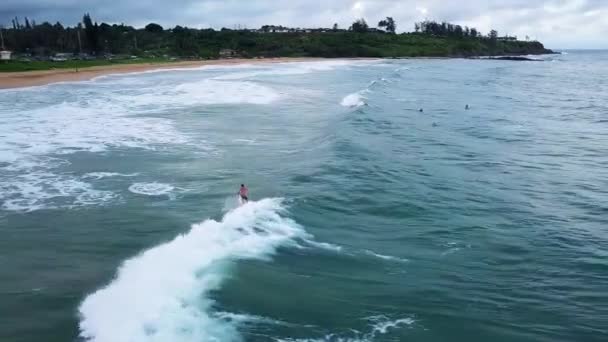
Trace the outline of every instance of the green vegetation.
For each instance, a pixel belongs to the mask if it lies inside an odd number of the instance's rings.
[[[65,27],[59,23],[30,24],[29,19],[24,26],[15,17],[12,28],[4,30],[5,46],[22,59],[32,60],[28,62],[12,62],[0,65],[0,71],[25,70],[36,70],[52,68],[70,68],[118,63],[142,62],[148,59],[167,61],[171,57],[193,59],[212,59],[224,57],[341,57],[460,57],[549,53],[540,42],[519,41],[514,37],[500,37],[494,30],[484,37],[475,29],[452,24],[427,21],[415,24],[415,32],[395,34],[397,25],[391,16],[379,22],[377,26],[384,29],[371,28],[364,19],[359,19],[347,30],[339,29],[337,24],[327,29],[295,29],[278,26],[266,25],[258,30],[204,29],[195,29],[178,26],[167,30],[155,23],[150,23],[143,30],[124,25],[99,24],[93,21],[88,13],[84,15],[83,22],[74,27]],[[48,57],[63,52],[63,62],[50,62]],[[147,59],[134,60],[129,56],[136,56]],[[84,59],[78,61],[70,60],[74,58]]]
[[[394,34],[396,33],[396,24],[393,18],[391,17],[387,17],[386,20],[382,20],[378,23],[378,27],[384,27],[386,30],[386,32]]]
[[[36,60],[32,61],[25,61],[13,60],[0,62],[0,72],[17,72],[41,70],[64,69],[78,69],[96,66],[127,64],[154,63],[167,63],[172,61],[165,58],[137,58],[135,59],[119,59],[113,60],[103,59],[81,60],[53,61],[40,61]]]
[[[381,33],[331,32],[302,34],[298,33],[268,34],[269,35],[235,32],[222,34],[222,40],[229,42],[228,47],[237,51],[245,57],[260,56],[272,57],[285,56],[353,57],[463,57],[487,55],[538,54],[547,52],[541,44],[537,42],[507,41],[493,41],[488,39],[472,38],[457,38],[437,36],[422,34],[402,34],[396,35]],[[208,46],[213,46],[215,40],[205,40]]]

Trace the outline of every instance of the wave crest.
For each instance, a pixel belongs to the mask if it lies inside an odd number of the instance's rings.
[[[220,286],[226,272],[224,266],[227,261],[235,259],[260,259],[270,256],[279,246],[287,244],[295,238],[306,236],[302,228],[293,221],[280,215],[284,210],[281,199],[266,199],[256,202],[252,202],[227,213],[220,222],[210,219],[192,226],[191,230],[171,241],[152,248],[135,257],[124,262],[120,267],[114,280],[107,286],[87,296],[79,308],[81,337],[96,342],[181,341],[223,341],[239,339],[234,324],[211,313],[212,300],[204,296]]]
[[[355,92],[344,97],[341,102],[341,105],[345,107],[358,107],[366,105],[365,98],[362,93],[363,92]]]

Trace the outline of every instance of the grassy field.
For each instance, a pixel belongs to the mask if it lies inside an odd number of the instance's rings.
[[[14,60],[8,61],[0,61],[0,72],[17,72],[43,70],[64,69],[78,69],[96,66],[128,64],[155,63],[169,63],[173,61],[165,58],[139,58],[137,59],[126,59],[108,60],[104,59],[92,60],[79,60],[57,61],[18,61]]]

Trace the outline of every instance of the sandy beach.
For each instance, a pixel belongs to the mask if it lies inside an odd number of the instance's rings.
[[[6,72],[0,73],[0,89],[27,87],[45,85],[58,82],[81,81],[89,80],[103,75],[129,73],[160,69],[189,68],[210,65],[232,65],[243,64],[266,63],[301,62],[308,61],[323,60],[320,58],[267,58],[265,59],[223,59],[217,60],[185,61],[161,63],[123,64],[90,67],[81,69],[59,69],[39,71],[15,72]]]

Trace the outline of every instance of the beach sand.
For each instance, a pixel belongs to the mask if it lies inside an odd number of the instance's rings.
[[[89,80],[99,76],[124,73],[141,72],[150,70],[180,68],[189,68],[210,65],[231,65],[244,64],[267,63],[300,62],[322,60],[322,58],[267,58],[265,59],[230,59],[174,62],[162,63],[122,64],[90,67],[79,69],[58,69],[39,71],[15,72],[6,72],[0,73],[0,89],[26,87],[43,85],[60,82],[79,81]]]

